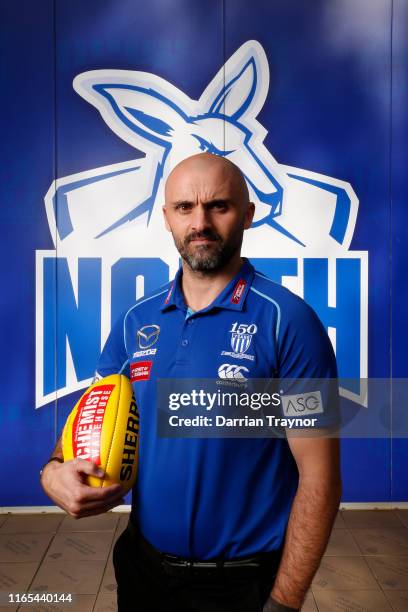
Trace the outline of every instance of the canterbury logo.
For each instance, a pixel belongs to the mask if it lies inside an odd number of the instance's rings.
[[[220,378],[225,379],[234,379],[241,382],[246,382],[247,379],[242,372],[246,373],[250,371],[244,366],[233,365],[227,364],[222,364],[218,370],[218,374]]]
[[[151,324],[153,325],[147,325],[143,327],[137,331],[137,336],[139,347],[143,349],[149,348],[157,342],[160,331],[160,327],[157,325]]]

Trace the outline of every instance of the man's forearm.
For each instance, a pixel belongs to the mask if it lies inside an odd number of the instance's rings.
[[[340,480],[330,483],[318,482],[314,479],[300,479],[298,489],[292,506],[286,534],[282,559],[271,595],[276,600],[294,608],[300,608],[326,547],[338,509],[341,495],[341,484]]]
[[[54,459],[57,458],[63,461],[62,442],[62,436],[60,436],[48,460],[43,466],[40,472],[40,481],[44,489],[44,484],[43,479],[44,475],[44,471],[47,467],[48,470],[48,465],[53,462]]]
[[[63,459],[62,444],[62,436],[60,436],[57,442],[51,455],[51,457],[57,457]]]
[[[56,443],[56,444],[50,456],[48,461],[52,461],[52,458],[58,458],[62,460],[63,460],[62,441],[62,435],[61,435]],[[48,463],[44,464],[47,465],[47,464]]]

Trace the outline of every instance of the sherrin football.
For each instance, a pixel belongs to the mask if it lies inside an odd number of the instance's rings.
[[[137,476],[139,416],[130,381],[122,374],[113,374],[99,380],[90,386],[79,400],[68,417],[62,433],[62,449],[64,461],[80,458],[94,462],[105,471],[105,478],[99,478],[88,475],[88,485],[95,487],[105,487],[115,483],[121,484],[127,492],[133,487]]]

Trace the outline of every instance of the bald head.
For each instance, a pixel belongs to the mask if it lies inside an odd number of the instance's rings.
[[[236,202],[242,204],[243,208],[247,208],[249,201],[249,195],[247,185],[244,177],[240,169],[232,162],[226,158],[208,153],[200,153],[187,158],[176,165],[167,178],[165,189],[165,197],[166,203],[174,198],[175,193],[179,193],[184,191],[194,183],[209,200],[217,198],[217,191],[221,191],[228,190]]]
[[[165,188],[165,205],[163,209],[167,229],[172,233],[176,246],[184,261],[192,271],[203,273],[215,273],[227,265],[232,260],[239,262],[243,232],[251,226],[255,206],[250,202],[246,182],[239,168],[225,158],[206,153],[202,153],[185,159],[174,168],[168,177]]]

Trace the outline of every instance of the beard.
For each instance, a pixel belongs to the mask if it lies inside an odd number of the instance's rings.
[[[204,272],[214,272],[221,269],[225,266],[241,247],[243,235],[243,228],[239,227],[227,240],[223,240],[219,234],[213,230],[209,229],[201,232],[193,232],[185,237],[183,240],[179,240],[173,235],[175,245],[182,258],[189,266],[193,271]],[[199,238],[205,238],[213,241],[209,244],[195,245],[191,245],[192,241]]]

